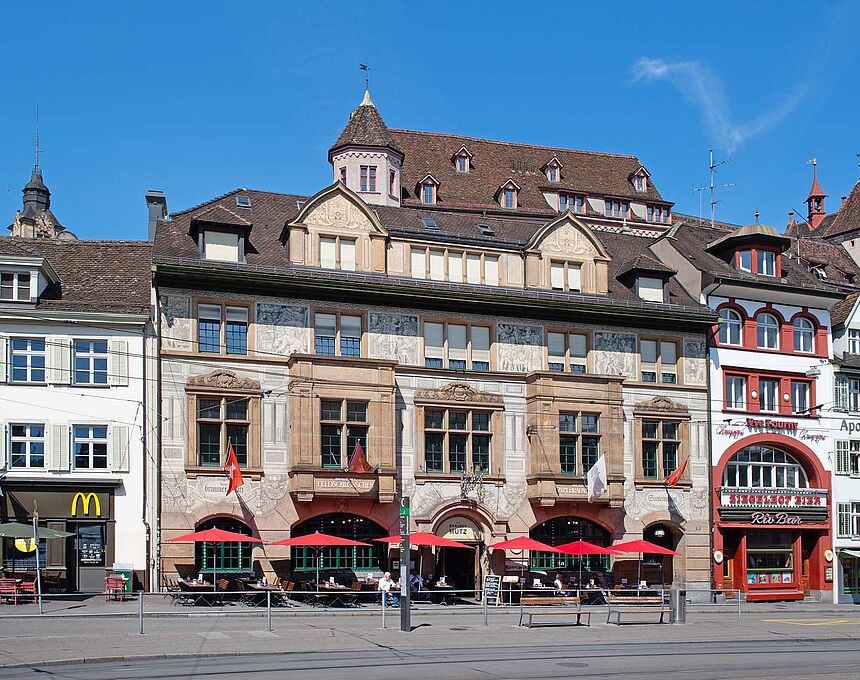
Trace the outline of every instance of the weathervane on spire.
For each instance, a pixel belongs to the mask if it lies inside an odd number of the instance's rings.
[[[34,170],[34,174],[38,174],[39,170],[39,109],[38,104],[36,104],[35,127],[35,146],[34,151],[35,159]]]
[[[366,89],[369,89],[369,72],[370,68],[368,64],[368,60],[365,60],[365,62],[359,64],[359,70],[365,72],[365,81]]]

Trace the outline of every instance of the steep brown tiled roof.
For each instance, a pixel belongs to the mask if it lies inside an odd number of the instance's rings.
[[[823,234],[825,238],[829,238],[855,230],[860,229],[860,181],[858,181],[840,208],[835,217]]]
[[[840,286],[860,286],[860,267],[847,252],[841,243],[832,243],[819,237],[813,237],[795,239],[790,251],[810,267],[815,267],[823,272],[828,283]]]
[[[292,269],[280,238],[284,225],[295,218],[299,211],[296,203],[306,201],[307,197],[252,190],[235,190],[192,209],[173,214],[172,219],[158,223],[153,257],[156,263],[184,261],[191,263],[200,263],[199,249],[189,231],[190,222],[200,213],[208,211],[217,205],[229,206],[234,204],[236,192],[250,195],[252,207],[246,218],[254,224],[248,238],[245,265],[225,265],[233,268],[256,267],[285,271]],[[435,210],[429,211],[421,207],[371,207],[391,234],[420,236],[422,240],[434,240],[486,247],[521,249],[548,220],[544,218],[524,218]],[[648,306],[634,292],[618,281],[622,266],[642,255],[653,257],[647,249],[655,238],[601,231],[596,234],[612,258],[609,267],[609,299]],[[671,280],[669,286],[669,302],[701,309],[697,301],[691,298],[677,282]],[[421,217],[432,217],[437,226],[436,230],[427,230],[421,222]],[[493,236],[483,236],[477,224],[485,224],[493,230]],[[207,267],[220,267],[219,263],[206,262]],[[431,282],[420,281],[422,285],[436,285]],[[310,268],[301,268],[306,274]]]
[[[803,237],[811,236],[816,237],[820,237],[826,233],[838,213],[829,213],[823,218],[817,229],[813,230],[807,221],[799,222],[789,222],[785,230],[785,235],[792,237],[798,236]]]
[[[329,151],[330,156],[336,150],[343,147],[353,145],[362,146],[385,147],[400,152],[396,140],[392,136],[381,115],[373,104],[364,102],[352,112],[346,126]]]
[[[63,311],[149,314],[152,246],[149,242],[127,241],[69,241],[0,237],[0,255],[44,257],[60,278],[60,283],[49,285],[40,298],[36,308]]]
[[[856,302],[860,292],[854,292],[849,295],[843,300],[836,303],[831,309],[831,321],[833,326],[839,326],[844,324],[848,318]]]
[[[713,229],[708,226],[697,226],[684,222],[679,224],[672,230],[674,247],[692,264],[701,271],[719,277],[723,277],[737,281],[748,281],[752,283],[770,283],[830,293],[836,293],[835,288],[821,281],[802,263],[797,261],[796,257],[789,257],[791,250],[780,254],[782,278],[766,277],[739,271],[727,261],[708,251],[705,246],[730,233],[723,229]]]
[[[511,143],[447,134],[391,129],[391,134],[405,154],[401,175],[404,205],[420,205],[420,197],[415,194],[417,183],[429,173],[440,182],[437,196],[440,207],[476,209],[501,210],[494,197],[501,185],[511,178],[521,187],[517,200],[519,213],[551,214],[556,211],[548,205],[540,189],[586,194],[596,197],[610,196],[639,201],[665,202],[649,177],[646,192],[636,192],[630,178],[643,164],[634,156]],[[469,173],[458,173],[451,158],[464,146],[472,155]],[[558,182],[550,182],[541,170],[554,156],[563,164]]]
[[[620,268],[619,276],[636,271],[662,273],[672,275],[677,274],[676,270],[672,269],[646,253],[641,253],[631,260],[623,264]]]

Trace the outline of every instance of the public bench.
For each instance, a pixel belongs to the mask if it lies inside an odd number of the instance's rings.
[[[580,607],[581,601],[579,597],[562,595],[544,596],[531,596],[523,595],[520,600],[521,607],[520,612],[519,626],[523,626],[523,619],[527,616],[528,622],[527,626],[530,630],[533,626],[533,618],[537,616],[576,616],[576,625],[581,625],[584,616],[588,622],[584,625],[590,625],[590,611],[583,611]],[[571,607],[575,606],[576,610],[565,609],[558,611],[550,611],[545,608],[553,606]],[[535,607],[535,609],[524,609],[528,607]]]
[[[638,596],[616,595],[609,592],[606,597],[607,605],[607,624],[611,622],[614,613],[616,620],[616,624],[621,626],[621,614],[635,615],[648,614],[660,614],[659,622],[664,624],[664,617],[668,614],[669,624],[673,619],[673,609],[665,604],[662,595],[652,596]]]

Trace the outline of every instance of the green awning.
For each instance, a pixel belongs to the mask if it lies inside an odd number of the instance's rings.
[[[838,550],[840,554],[845,555],[852,556],[850,557],[860,558],[860,549],[848,549],[840,548]]]

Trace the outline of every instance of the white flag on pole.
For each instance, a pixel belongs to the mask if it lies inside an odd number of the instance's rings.
[[[602,454],[590,469],[587,474],[587,498],[588,502],[593,502],[599,498],[608,488],[608,483],[605,460]]]

